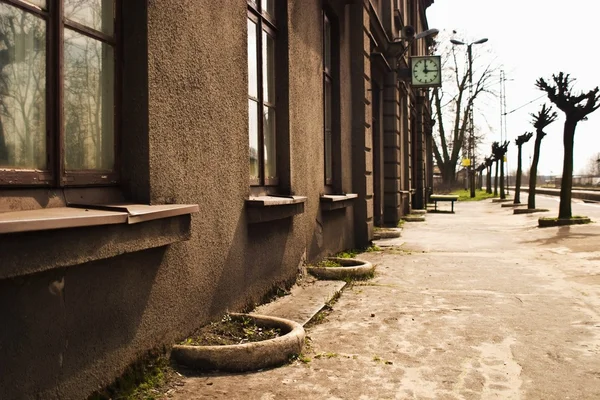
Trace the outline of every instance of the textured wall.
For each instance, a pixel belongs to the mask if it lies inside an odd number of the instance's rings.
[[[34,238],[42,251],[20,259],[21,245],[10,257],[36,268],[25,269],[30,274],[0,281],[0,318],[10,328],[0,332],[0,398],[78,399],[110,382],[149,348],[174,342],[208,320],[259,301],[270,288],[294,280],[303,258],[316,259],[354,246],[352,208],[322,213],[319,206],[319,196],[323,191],[323,131],[320,0],[289,0],[287,11],[289,19],[289,115],[291,191],[308,197],[304,214],[273,222],[247,224],[244,201],[250,195],[248,174],[246,2],[235,0],[149,0],[126,0],[123,145],[127,147],[123,161],[124,192],[137,202],[198,204],[201,211],[193,216],[136,225],[134,236],[118,227],[71,230],[10,237],[13,243]],[[350,129],[351,102],[349,85],[342,84],[341,113],[342,190],[351,192]],[[344,6],[336,5],[342,28],[341,80],[349,82],[350,68],[348,18]],[[89,252],[95,247],[105,252],[98,261]],[[191,225],[190,240],[164,245],[186,237]]]

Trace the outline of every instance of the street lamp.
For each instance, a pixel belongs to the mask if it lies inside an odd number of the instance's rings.
[[[469,124],[470,134],[468,150],[470,152],[469,156],[471,165],[469,166],[470,174],[470,197],[475,198],[475,175],[474,173],[475,157],[474,128],[473,117],[473,94],[472,71],[472,45],[481,44],[487,42],[488,38],[483,38],[468,44],[458,40],[452,39],[449,41],[455,45],[467,45],[468,63],[469,87]]]
[[[388,42],[387,45],[386,54],[395,58],[399,60],[403,57],[410,48],[413,42],[420,39],[430,37],[435,37],[439,33],[439,29],[430,29],[426,30],[414,35],[414,29],[408,26],[404,28],[411,28],[413,35],[409,38],[396,38],[393,40]]]

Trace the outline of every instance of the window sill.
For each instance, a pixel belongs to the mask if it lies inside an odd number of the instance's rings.
[[[0,213],[0,234],[26,232],[105,225],[120,224],[132,224],[198,212],[198,205],[156,205],[122,204],[120,205],[73,205],[66,207],[60,207],[32,210]]]
[[[87,263],[145,250],[161,247],[188,240],[191,236],[191,214],[198,211],[198,205],[158,205],[156,206],[124,204],[103,207],[110,207],[121,211],[98,209],[99,205],[86,208],[72,207],[58,207],[35,210],[0,213],[0,254],[4,255],[0,266],[0,279],[4,279]]]
[[[358,198],[358,195],[353,193],[346,193],[348,194],[330,195],[320,195],[320,201],[322,210],[326,211],[345,208],[353,204],[354,199]]]
[[[304,205],[307,199],[307,196],[251,196],[246,202],[246,212],[249,223],[256,223],[272,221],[291,217],[304,213]]]

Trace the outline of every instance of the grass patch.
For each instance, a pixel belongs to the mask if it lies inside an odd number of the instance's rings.
[[[356,249],[349,249],[351,250],[346,250],[338,253],[334,256],[336,257],[341,258],[353,258],[357,256],[355,255],[358,255],[360,251]]]
[[[358,254],[366,252],[373,252],[382,251],[382,249],[375,245],[374,245],[361,249],[351,249],[345,250],[336,254],[334,257],[341,258],[355,258]]]
[[[181,342],[182,345],[202,346],[221,345],[228,345],[241,344],[251,342],[255,342],[272,339],[281,335],[280,329],[276,328],[264,328],[257,326],[251,318],[244,317],[240,318],[233,318],[226,314],[220,321],[211,323],[199,329],[192,335]]]
[[[300,354],[294,355],[290,356],[290,357],[289,361],[292,362],[298,361],[303,363],[304,364],[309,364],[312,360],[311,358],[302,353]]]
[[[495,196],[486,192],[485,190],[476,190],[474,199],[470,197],[470,190],[459,189],[452,192],[449,194],[459,196],[458,201],[479,201],[487,199],[494,198]]]
[[[323,260],[316,265],[317,267],[330,268],[339,268],[343,265],[338,262],[333,260]]]
[[[90,395],[87,400],[109,400],[113,399],[126,400],[152,400],[163,398],[165,393],[177,384],[181,384],[181,376],[174,370],[166,356],[166,349],[161,351],[155,350],[148,353],[141,359],[132,365],[111,385]]]

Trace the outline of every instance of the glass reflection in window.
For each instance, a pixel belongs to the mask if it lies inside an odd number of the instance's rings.
[[[97,40],[66,29],[64,35],[64,116],[65,167],[69,170],[85,169],[98,170],[111,170],[114,165],[114,50],[111,46]]]
[[[0,3],[0,33],[4,38],[0,43],[0,168],[29,169],[46,169],[46,72],[45,68],[46,54],[46,22],[32,14],[12,6]]]
[[[64,12],[65,18],[72,21],[93,29],[104,33],[108,35],[113,35],[114,27],[114,0],[64,0]]]

